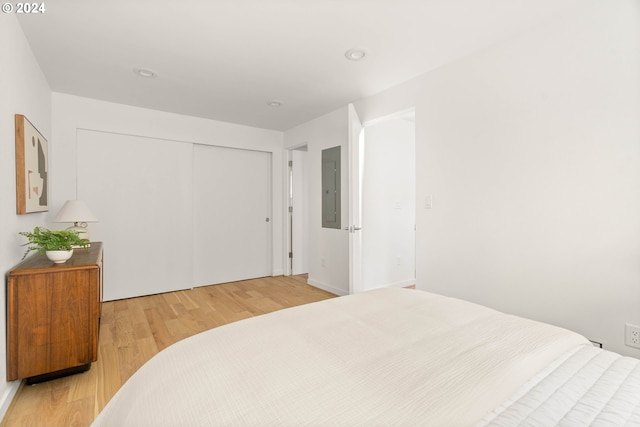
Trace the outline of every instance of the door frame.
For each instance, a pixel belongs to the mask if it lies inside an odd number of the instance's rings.
[[[363,146],[364,142],[363,137],[363,126],[359,118],[356,110],[353,104],[348,104],[348,111],[348,222],[347,226],[343,228],[349,233],[349,294],[353,294],[363,290],[362,275],[362,197],[362,186]]]

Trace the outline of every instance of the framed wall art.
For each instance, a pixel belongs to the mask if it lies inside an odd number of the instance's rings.
[[[48,211],[48,143],[41,133],[31,124],[25,116],[16,113],[15,121],[16,180],[16,200],[17,214],[23,214]]]

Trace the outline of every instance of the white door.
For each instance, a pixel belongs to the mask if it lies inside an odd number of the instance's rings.
[[[91,240],[104,242],[105,251],[104,286],[104,300],[114,300],[190,288],[192,284],[192,206],[191,181],[192,145],[181,142],[87,130],[78,130],[77,163],[77,197],[85,201],[98,218],[98,222],[90,224]]]
[[[349,130],[348,151],[349,179],[348,199],[349,213],[348,215],[349,223],[345,228],[349,235],[349,293],[352,294],[363,290],[362,280],[361,245],[361,230],[362,226],[361,213],[362,175],[361,169],[363,148],[362,133],[362,126],[356,111],[353,105],[349,104],[348,110]]]
[[[194,225],[194,286],[200,286],[272,275],[271,258],[271,154],[266,152],[200,145],[195,145],[193,153],[194,172],[193,201]]]

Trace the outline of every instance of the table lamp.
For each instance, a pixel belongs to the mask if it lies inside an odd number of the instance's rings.
[[[67,200],[56,216],[53,222],[71,222],[75,224],[67,229],[70,230],[74,230],[79,232],[79,237],[85,239],[89,240],[89,234],[87,230],[87,222],[97,222],[97,219],[88,207],[85,202],[78,200]]]

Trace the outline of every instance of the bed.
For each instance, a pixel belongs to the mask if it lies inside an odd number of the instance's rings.
[[[128,380],[97,417],[92,426],[384,426],[388,425],[453,426],[583,426],[640,426],[640,360],[596,348],[584,337],[565,329],[503,313],[479,305],[418,290],[400,289],[381,289],[291,308],[225,325],[178,342],[153,357]]]

